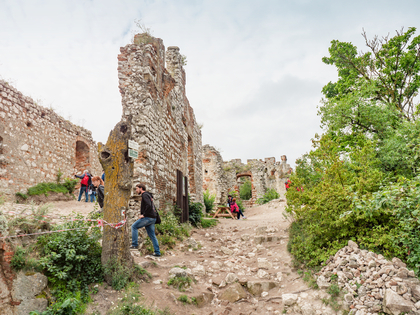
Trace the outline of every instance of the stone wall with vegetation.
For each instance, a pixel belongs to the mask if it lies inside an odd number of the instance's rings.
[[[176,196],[176,171],[180,170],[189,179],[189,192],[192,200],[202,202],[202,155],[201,130],[195,119],[194,112],[188,101],[185,90],[186,78],[183,66],[184,60],[177,47],[168,47],[166,52],[162,40],[145,34],[137,34],[134,39],[134,43],[121,48],[121,53],[118,57],[119,88],[122,96],[123,118],[132,123],[132,139],[139,144],[139,155],[134,164],[134,178],[133,185],[141,182],[145,183],[148,190],[154,194],[156,207],[163,207],[167,204],[174,204]],[[132,198],[131,207],[135,207],[136,198]]]
[[[54,182],[59,170],[63,173],[62,177],[72,177],[76,173],[80,173],[86,168],[96,175],[100,175],[102,170],[97,155],[97,146],[93,139],[90,131],[74,124],[60,116],[52,110],[38,105],[29,97],[25,96],[19,91],[4,81],[0,81],[0,191],[12,198],[16,192],[24,192],[27,188],[42,182]]]
[[[219,152],[213,147],[206,145],[203,148],[203,190],[209,190],[210,194],[216,196],[215,203],[220,205],[226,203],[227,197],[229,191],[235,191],[239,192],[241,186],[247,180],[251,181],[252,195],[249,201],[243,200],[244,207],[250,207],[255,203],[258,198],[262,198],[268,189],[274,189],[283,197],[285,193],[285,182],[292,170],[285,155],[281,156],[281,161],[276,161],[274,157],[264,159],[264,161],[260,159],[249,159],[246,164],[242,163],[241,159],[234,159],[224,162]]]

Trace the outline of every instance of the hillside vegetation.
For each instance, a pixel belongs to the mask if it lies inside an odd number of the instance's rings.
[[[351,239],[364,248],[380,253],[387,257],[399,257],[419,275],[420,271],[420,225],[419,221],[420,183],[419,169],[420,155],[419,89],[420,85],[420,36],[415,36],[416,28],[410,28],[406,31],[402,30],[393,37],[375,37],[371,40],[364,34],[368,52],[359,52],[353,44],[334,40],[329,49],[330,57],[323,57],[323,63],[337,67],[338,80],[325,85],[322,91],[324,95],[319,111],[324,131],[323,135],[314,135],[313,150],[301,157],[297,162],[296,172],[291,177],[292,184],[287,193],[288,206],[287,211],[293,219],[288,248],[297,260],[311,267],[320,265]]]

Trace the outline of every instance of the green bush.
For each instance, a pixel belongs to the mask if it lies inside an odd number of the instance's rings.
[[[203,215],[202,208],[203,210],[203,206],[201,203],[197,202],[191,202],[190,197],[191,196],[188,196],[189,204],[189,221],[192,225],[196,227],[201,223],[201,219]]]
[[[210,194],[209,190],[207,189],[203,194],[205,209],[207,213],[211,212],[213,209],[216,196]]]
[[[75,188],[75,187],[79,182],[79,180],[70,178],[65,178],[64,183],[62,184],[67,190],[69,194],[72,194],[74,192]]]
[[[87,294],[87,287],[89,284],[99,282],[103,280],[103,275],[101,261],[101,253],[102,249],[98,241],[102,237],[98,228],[91,231],[87,229],[94,223],[82,221],[71,221],[55,227],[56,230],[67,229],[78,229],[75,230],[49,234],[40,236],[37,242],[41,249],[41,253],[42,257],[40,261],[51,284],[59,289],[59,291],[70,292],[75,292],[82,291]],[[83,218],[81,216],[77,216],[78,220]]]
[[[247,200],[251,199],[252,195],[252,185],[250,180],[248,179],[246,179],[244,183],[241,185],[239,193],[241,199],[246,200]]]
[[[21,199],[26,200],[28,197],[28,195],[20,192],[16,192],[15,196],[16,195],[18,197],[23,198]]]
[[[258,198],[256,202],[256,203],[261,205],[267,203],[272,200],[277,199],[280,197],[279,193],[275,192],[277,191],[269,187],[266,192],[262,198]]]
[[[16,271],[23,269],[26,264],[26,258],[25,260],[26,252],[22,247],[18,246],[15,250],[14,254],[11,261],[10,266]]]

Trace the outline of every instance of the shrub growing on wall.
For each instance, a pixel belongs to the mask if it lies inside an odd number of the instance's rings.
[[[250,180],[248,179],[246,179],[242,184],[240,187],[240,192],[239,190],[240,198],[243,200],[247,200],[251,199],[252,195],[252,185]]]
[[[209,190],[207,189],[203,194],[205,209],[207,213],[211,212],[213,210],[214,204],[214,203],[216,196],[210,194]]]

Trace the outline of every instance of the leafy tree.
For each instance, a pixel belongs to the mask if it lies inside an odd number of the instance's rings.
[[[252,195],[252,184],[250,180],[248,179],[246,179],[242,184],[240,187],[239,192],[240,198],[244,200],[248,200],[251,199]]]
[[[385,110],[391,116],[396,114],[391,110],[395,109],[399,119],[414,120],[418,117],[416,113],[418,105],[415,101],[420,85],[420,36],[413,37],[417,28],[411,27],[406,32],[400,31],[392,38],[386,37],[379,39],[377,35],[370,41],[364,31],[363,36],[370,51],[357,54],[357,47],[350,43],[333,40],[329,49],[330,57],[324,57],[322,62],[337,66],[339,80],[334,83],[329,83],[322,89],[329,103],[340,103],[345,100],[352,105],[353,112],[347,110],[341,111],[354,127],[370,131],[377,132],[374,125],[369,124],[368,117],[362,115],[370,110],[373,105],[381,111]],[[359,105],[370,105],[359,113]],[[332,118],[328,116],[323,119]]]

